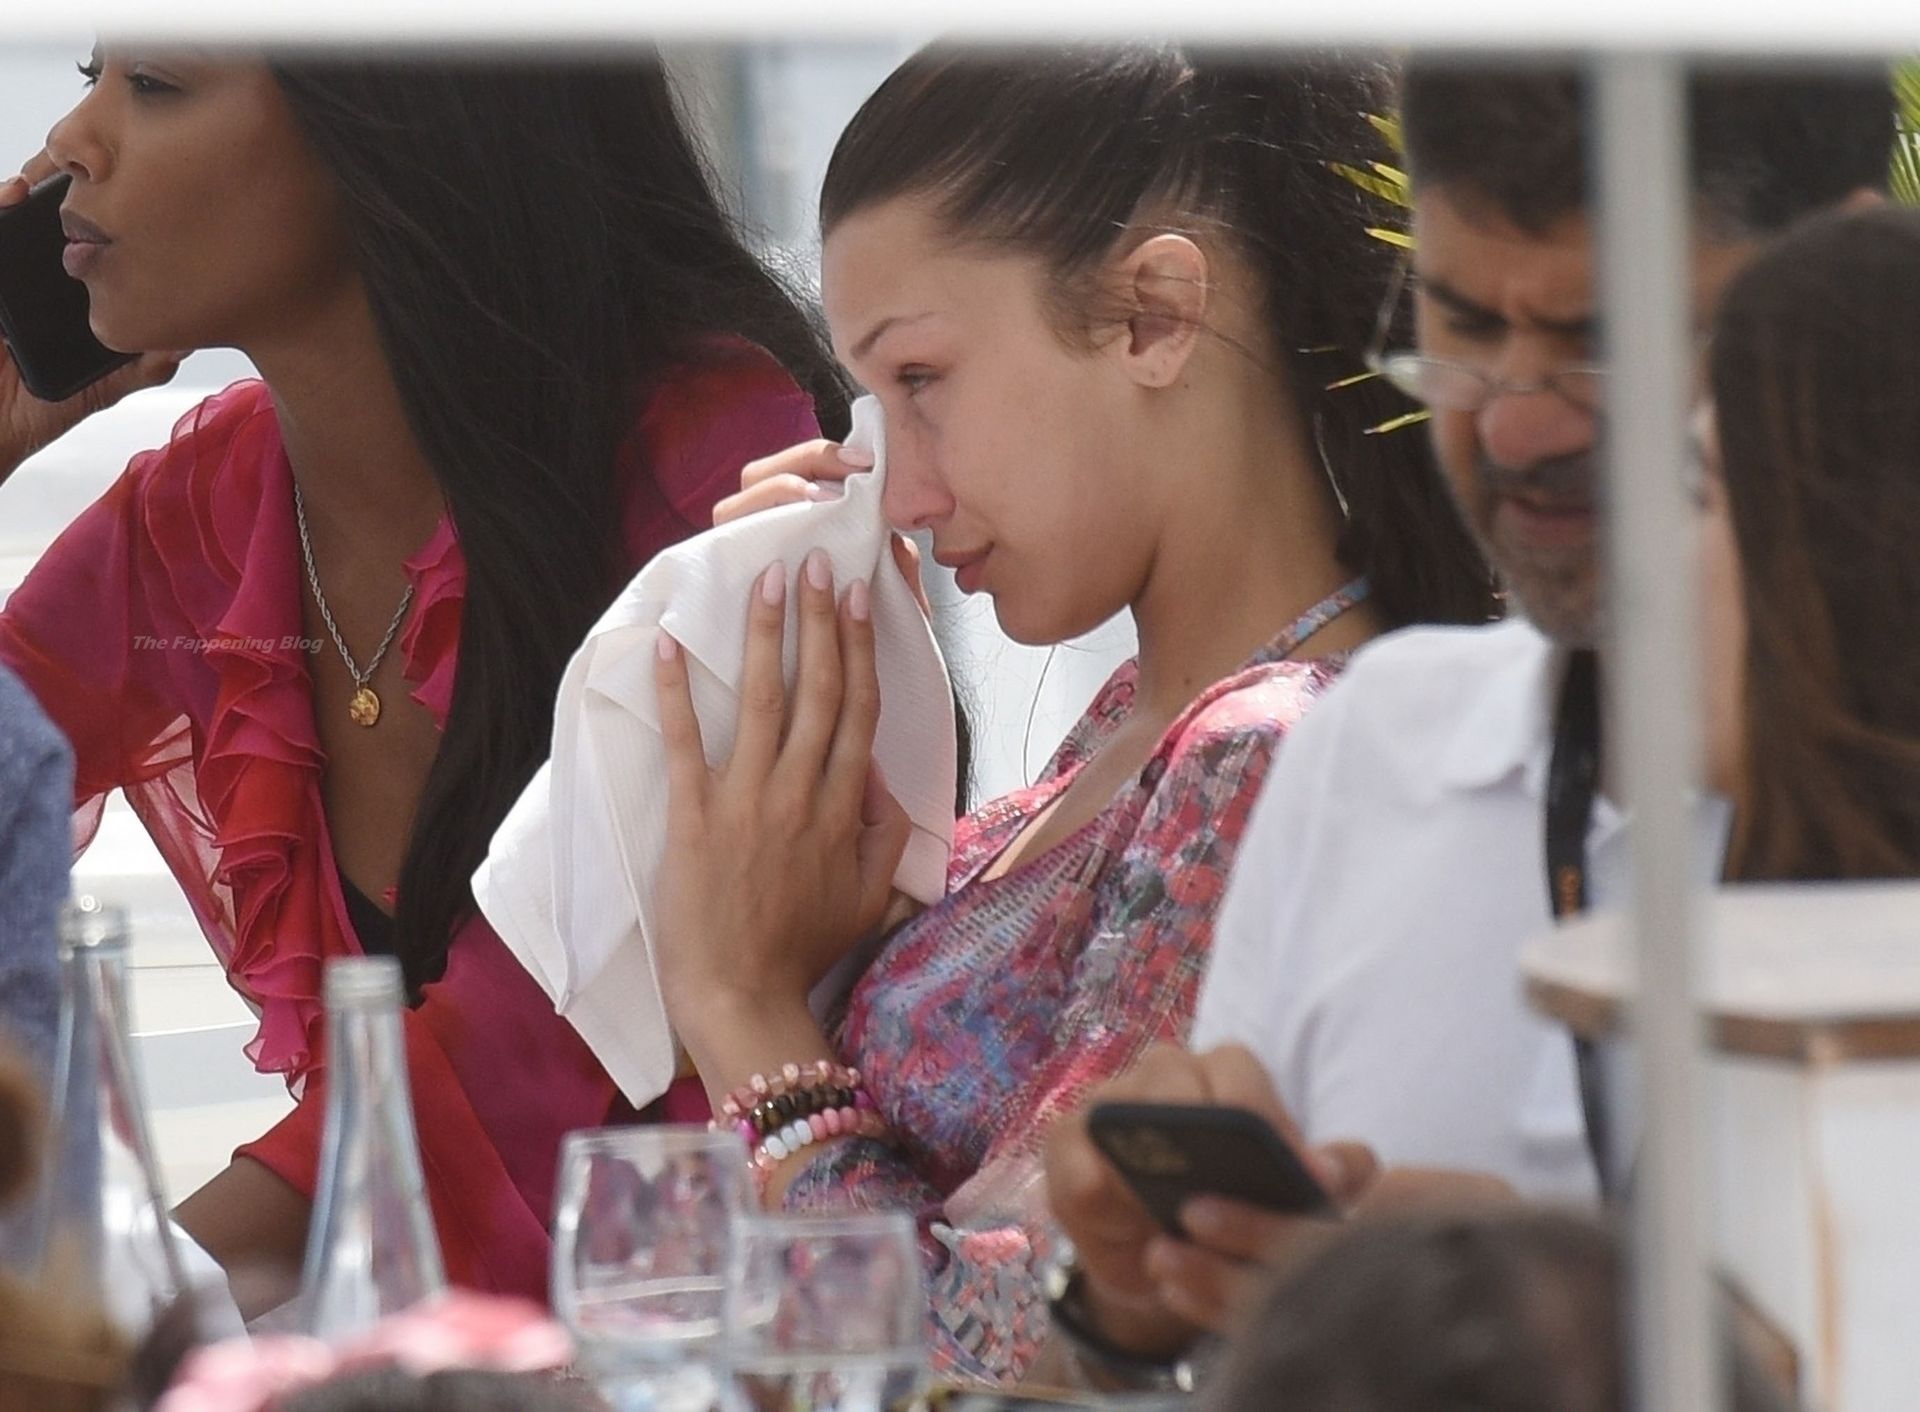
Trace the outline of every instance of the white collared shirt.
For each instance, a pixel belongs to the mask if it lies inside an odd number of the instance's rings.
[[[1220,917],[1192,1040],[1195,1050],[1239,1042],[1259,1055],[1308,1140],[1362,1139],[1389,1163],[1492,1172],[1532,1199],[1590,1201],[1597,1195],[1568,1032],[1527,1009],[1516,959],[1523,945],[1552,926],[1545,881],[1543,805],[1554,705],[1565,656],[1528,623],[1517,619],[1487,628],[1414,628],[1372,643],[1288,737],[1251,817]],[[1588,830],[1589,896],[1595,907],[1623,901],[1626,861],[1621,813],[1601,797]],[[1723,804],[1705,800],[1697,823],[1703,879],[1717,871],[1727,822]]]

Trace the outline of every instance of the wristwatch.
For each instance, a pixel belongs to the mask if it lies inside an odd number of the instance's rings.
[[[1057,1260],[1048,1264],[1043,1271],[1043,1287],[1053,1329],[1064,1339],[1072,1358],[1090,1386],[1108,1390],[1192,1393],[1199,1387],[1213,1340],[1197,1339],[1172,1359],[1152,1358],[1118,1347],[1100,1333],[1086,1297],[1086,1277],[1069,1245]]]

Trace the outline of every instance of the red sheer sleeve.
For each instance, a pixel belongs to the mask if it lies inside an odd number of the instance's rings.
[[[163,774],[191,754],[190,732],[181,710],[165,698],[166,655],[179,624],[157,624],[135,587],[143,456],[57,538],[0,611],[0,658],[20,676],[73,746],[76,761],[75,796],[83,815],[82,840],[90,834],[102,797],[116,787]]]
[[[112,486],[56,539],[0,611],[0,658],[25,680],[74,747],[81,841],[89,835],[104,795],[115,788],[154,784],[185,817],[203,818],[189,782],[201,732],[213,710],[219,684],[211,659],[255,542],[262,486],[284,463],[270,399],[263,384],[249,379],[202,400],[178,421],[166,446],[136,456]]]

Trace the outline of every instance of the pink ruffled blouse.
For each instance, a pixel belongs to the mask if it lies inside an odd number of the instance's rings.
[[[165,447],[145,453],[52,545],[0,613],[0,658],[26,681],[75,747],[78,841],[90,840],[109,791],[121,788],[176,876],[233,986],[260,1018],[246,1052],[259,1070],[284,1074],[298,1101],[293,1114],[242,1150],[312,1197],[323,1110],[321,968],[326,957],[359,954],[322,804],[324,757],[313,718],[291,472],[267,387],[247,380],[207,399],[181,420]],[[558,1142],[564,1132],[625,1114],[612,1081],[483,919],[475,914],[452,939],[445,975],[405,1017],[407,1052],[426,1180],[450,1278],[459,1285],[544,1298]],[[819,434],[809,399],[768,354],[742,342],[717,343],[653,391],[619,455],[629,569],[705,525],[747,461]],[[457,662],[467,570],[450,518],[406,564],[416,599],[397,645],[413,695],[445,727]]]

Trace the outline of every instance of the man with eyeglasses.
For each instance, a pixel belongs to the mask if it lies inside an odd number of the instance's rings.
[[[1431,411],[1429,430],[1461,511],[1508,587],[1514,617],[1483,629],[1408,629],[1369,646],[1289,739],[1254,811],[1222,914],[1190,1052],[1161,1050],[1094,1099],[1230,1104],[1262,1112],[1298,1143],[1322,1182],[1344,1204],[1491,1188],[1538,1199],[1592,1202],[1618,1167],[1596,1062],[1523,1003],[1517,953],[1558,914],[1619,898],[1625,861],[1622,818],[1605,798],[1596,699],[1606,636],[1599,542],[1607,384],[1597,360],[1596,249],[1587,198],[1582,80],[1572,69],[1496,70],[1416,62],[1403,80],[1402,118],[1413,185],[1415,247],[1403,276],[1414,306],[1414,347],[1391,345],[1400,286],[1382,312],[1371,365]],[[1720,289],[1762,242],[1800,217],[1883,188],[1892,138],[1891,98],[1884,70],[1700,72],[1690,84],[1694,324],[1704,331]],[[1196,1327],[1216,1326],[1247,1280],[1252,1256],[1300,1236],[1302,1225],[1213,1199],[1188,1204],[1185,1241],[1160,1234],[1071,1118],[1049,1144],[1050,1198],[1079,1255],[1055,1323],[1116,1381],[1181,1348]],[[1697,819],[1701,874],[1715,872],[1724,841],[1724,808],[1706,800]]]

